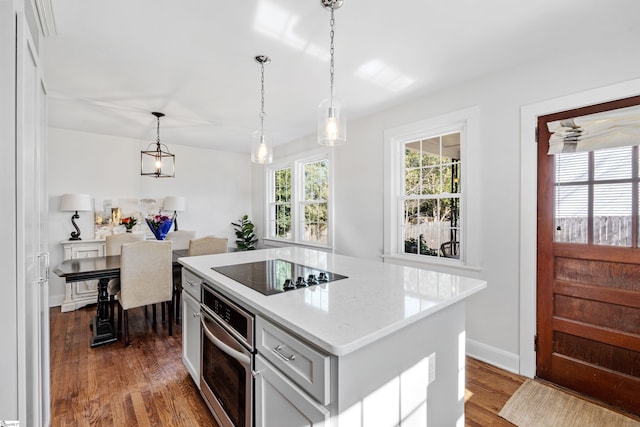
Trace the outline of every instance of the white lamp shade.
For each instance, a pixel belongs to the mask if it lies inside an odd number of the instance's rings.
[[[60,209],[62,211],[92,211],[91,198],[89,194],[63,194],[61,198]]]
[[[169,211],[185,211],[185,205],[186,205],[184,197],[167,196],[164,201],[164,210]]]

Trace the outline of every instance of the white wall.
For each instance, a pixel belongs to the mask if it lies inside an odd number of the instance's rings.
[[[608,50],[579,56],[567,55],[529,64],[421,97],[381,113],[364,118],[348,120],[348,144],[335,149],[335,253],[380,260],[383,249],[383,179],[384,145],[383,134],[385,130],[473,106],[479,106],[480,116],[480,156],[467,160],[480,163],[479,189],[480,193],[479,229],[466,231],[478,234],[481,243],[480,272],[476,274],[461,270],[460,274],[487,279],[488,288],[471,298],[467,305],[467,349],[470,354],[513,371],[519,370],[519,339],[520,163],[520,109],[525,105],[640,77],[640,57],[628,54],[635,48],[633,39],[626,45],[612,44]],[[264,175],[262,168],[254,167],[253,217],[258,225],[264,222]],[[276,148],[275,158],[306,150],[315,145],[315,135]]]
[[[198,236],[212,235],[227,236],[233,247],[235,238],[231,222],[251,211],[251,169],[249,155],[195,148],[168,143],[171,152],[176,155],[176,177],[158,179],[140,176],[140,149],[146,149],[148,142],[81,132],[49,128],[48,139],[49,247],[52,267],[62,261],[63,254],[60,242],[68,239],[73,227],[70,220],[72,213],[59,211],[60,196],[65,193],[86,193],[102,199],[119,198],[163,198],[169,195],[184,196],[186,200],[186,211],[178,213],[179,229],[195,230]],[[50,305],[60,305],[64,298],[64,281],[53,273],[50,282]],[[93,212],[79,212],[80,218],[77,223],[81,230],[81,238],[90,239],[94,236]]]

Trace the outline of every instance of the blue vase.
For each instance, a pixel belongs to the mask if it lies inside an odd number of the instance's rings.
[[[152,222],[145,218],[147,224],[157,240],[165,240],[166,236],[171,229],[173,225],[173,219],[166,220],[162,222],[156,227]]]

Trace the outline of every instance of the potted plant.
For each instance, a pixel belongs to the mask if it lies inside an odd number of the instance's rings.
[[[237,249],[240,251],[256,250],[256,244],[258,240],[254,233],[254,224],[248,219],[248,215],[244,215],[237,223],[230,223],[235,226],[234,230],[237,238],[235,241],[237,245]]]

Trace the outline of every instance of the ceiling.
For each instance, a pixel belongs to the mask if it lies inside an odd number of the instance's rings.
[[[317,105],[329,94],[329,13],[318,0],[134,0],[53,0],[56,34],[45,38],[45,74],[49,97],[49,126],[148,141],[155,140],[156,120],[151,111],[165,112],[160,128],[161,142],[236,152],[249,152],[251,133],[259,128],[260,94],[260,66],[253,57],[267,54],[273,61],[265,67],[265,125],[276,145],[316,132]],[[434,91],[504,69],[565,54],[580,56],[606,49],[616,49],[616,42],[631,38],[640,41],[640,3],[636,0],[547,0],[525,1],[503,0],[344,0],[344,6],[335,12],[335,92],[347,105],[350,121]]]

